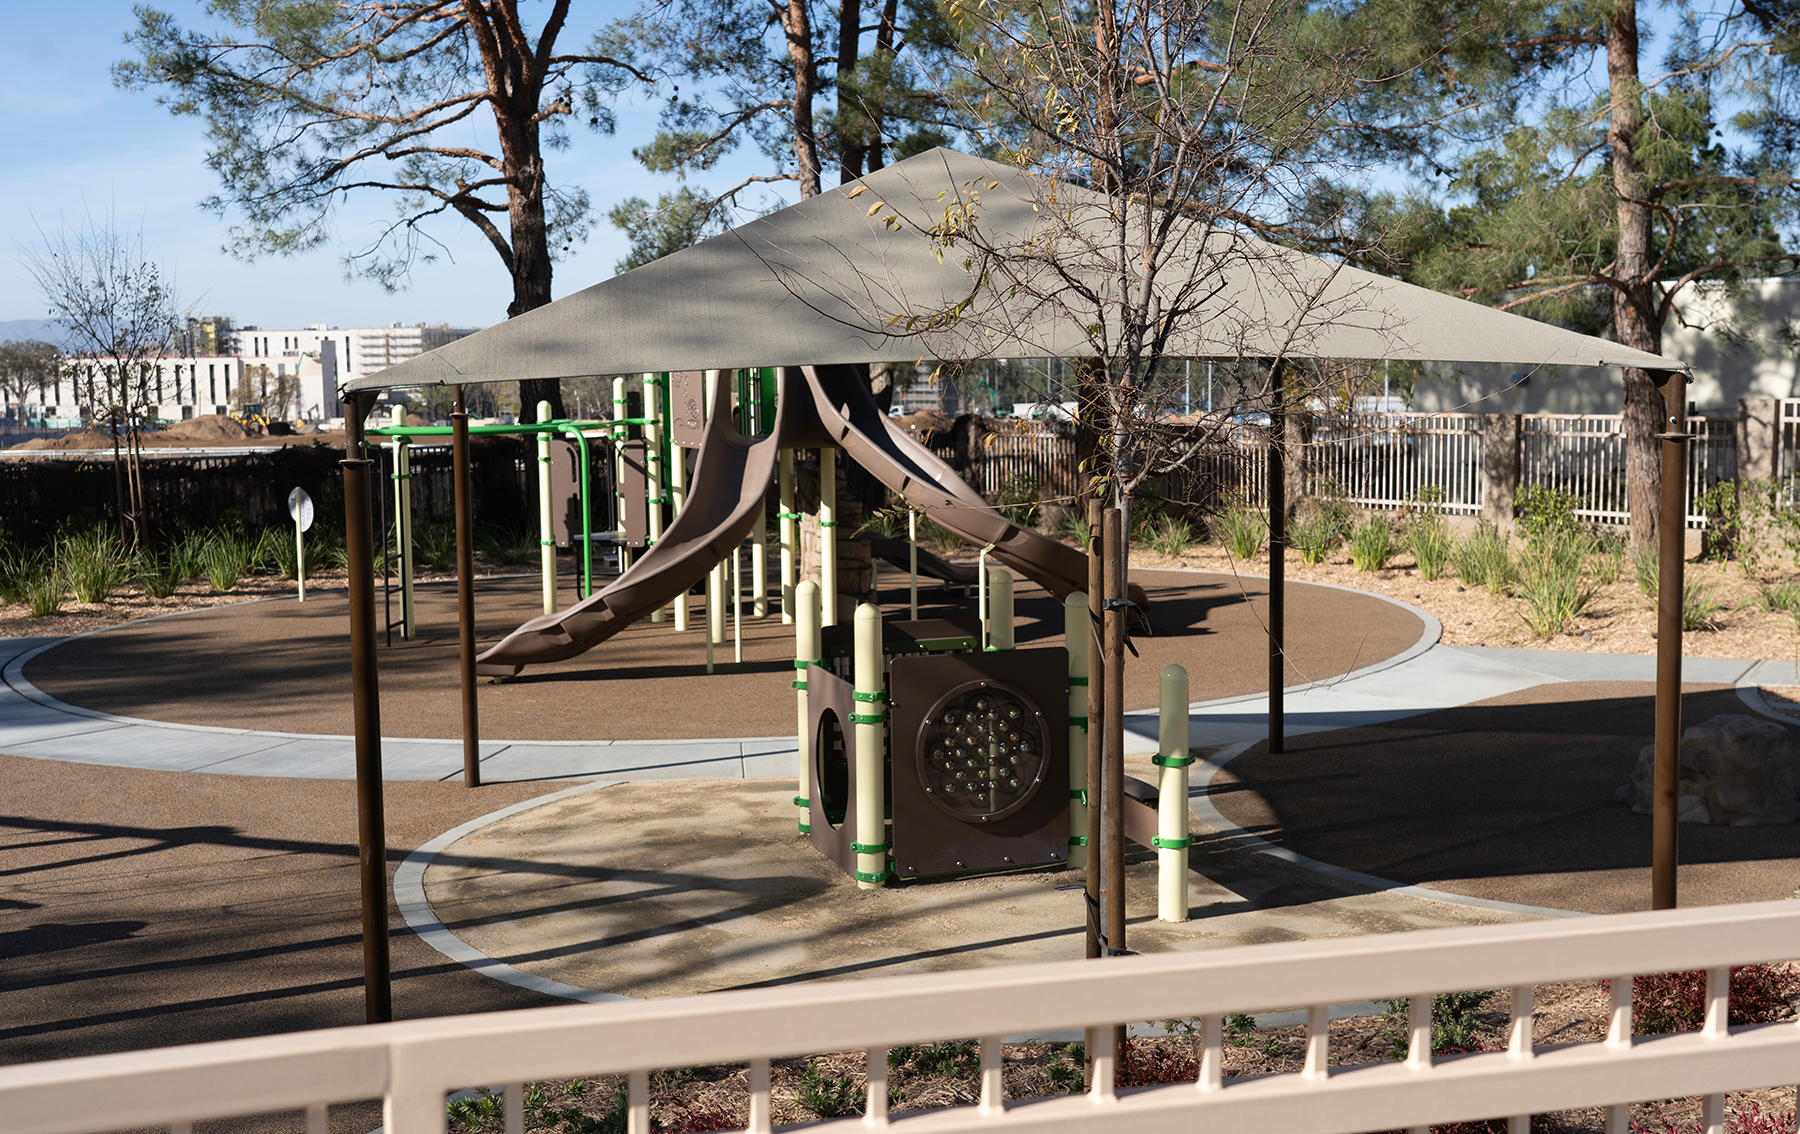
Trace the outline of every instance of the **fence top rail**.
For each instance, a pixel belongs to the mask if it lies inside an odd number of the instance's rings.
[[[716,993],[704,996],[535,1009],[317,1031],[0,1068],[0,1114],[68,1106],[71,1090],[87,1080],[130,1078],[140,1093],[193,1105],[192,1091],[204,1083],[218,1114],[260,1112],[298,1103],[278,1084],[330,1069],[352,1098],[380,1094],[387,1085],[373,1069],[388,1064],[403,1070],[412,1091],[429,1092],[481,1084],[705,1064],[991,1035],[1402,997],[1477,986],[1502,987],[1791,959],[1800,939],[1800,903],[1776,902],[1235,947],[1202,952],[1077,961]]]

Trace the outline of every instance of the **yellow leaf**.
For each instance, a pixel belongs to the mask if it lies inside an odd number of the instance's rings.
[[[878,200],[870,206],[865,215],[868,216],[873,216],[885,206],[883,201]]]
[[[857,185],[846,194],[847,199],[853,199],[866,191],[866,185]]]

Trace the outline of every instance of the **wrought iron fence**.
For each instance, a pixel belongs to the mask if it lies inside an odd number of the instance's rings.
[[[1622,415],[1525,414],[1521,420],[1521,485],[1541,485],[1570,493],[1579,501],[1576,514],[1600,523],[1625,524],[1629,518],[1626,490],[1626,448]],[[1707,516],[1696,511],[1695,502],[1713,483],[1735,477],[1736,424],[1734,420],[1694,418],[1687,422],[1694,439],[1688,446],[1687,527],[1704,528]]]
[[[1781,503],[1790,508],[1800,507],[1800,399],[1783,399],[1779,402],[1777,472]]]

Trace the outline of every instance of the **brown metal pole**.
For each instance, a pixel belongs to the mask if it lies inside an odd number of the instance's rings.
[[[1090,617],[1087,645],[1089,662],[1089,722],[1087,732],[1087,849],[1086,894],[1087,912],[1086,957],[1101,957],[1102,828],[1101,821],[1104,801],[1103,778],[1104,729],[1106,700],[1105,657],[1096,629],[1100,624],[1104,603],[1105,576],[1103,554],[1103,504],[1096,496],[1088,500],[1089,555],[1088,560],[1088,606]]]
[[[1103,623],[1106,685],[1105,755],[1103,801],[1106,942],[1109,952],[1126,950],[1126,901],[1124,876],[1123,789],[1123,651],[1126,613],[1115,601],[1125,598],[1124,542],[1122,528],[1123,513],[1115,507],[1104,511],[1105,596],[1107,600]],[[1113,1028],[1112,1047],[1116,1059],[1122,1060],[1126,1052],[1127,1031],[1121,1023]]]
[[[1281,365],[1277,362],[1271,373],[1272,401],[1270,415],[1267,474],[1269,579],[1268,626],[1268,752],[1281,754],[1285,748],[1284,707],[1285,665],[1284,647],[1285,627],[1285,490],[1284,474],[1285,412]]]
[[[368,1023],[384,1022],[392,1019],[386,868],[386,852],[373,575],[374,567],[370,513],[370,460],[363,456],[364,420],[372,400],[368,394],[352,394],[346,403],[347,455],[343,462],[351,649],[351,665],[365,984],[365,1013]]]
[[[1112,601],[1125,597],[1121,511],[1111,507],[1104,512],[1105,595],[1108,607],[1104,614],[1106,708],[1103,798],[1103,836],[1107,944],[1111,950],[1125,950],[1124,839],[1122,821],[1123,775],[1123,667],[1122,661],[1126,612]]]
[[[1678,372],[1670,374],[1663,388],[1666,411],[1661,443],[1661,495],[1659,519],[1659,572],[1655,741],[1653,790],[1652,909],[1671,909],[1677,906],[1678,829],[1677,817],[1681,712],[1682,631],[1686,504],[1686,376]]]
[[[457,545],[456,556],[464,778],[465,787],[478,787],[482,784],[479,751],[479,727],[475,657],[476,651],[473,600],[473,546],[468,423],[464,386],[456,388],[454,411],[452,415],[454,500]]]

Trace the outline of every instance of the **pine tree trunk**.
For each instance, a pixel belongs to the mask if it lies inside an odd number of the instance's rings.
[[[794,142],[801,199],[809,199],[818,195],[821,188],[821,172],[813,110],[817,84],[817,68],[813,48],[807,0],[788,0],[787,6],[780,12],[792,67]]]
[[[1651,212],[1646,204],[1645,177],[1634,152],[1637,136],[1644,124],[1639,73],[1639,34],[1635,3],[1620,4],[1607,25],[1607,60],[1611,106],[1608,139],[1616,202],[1617,246],[1613,275],[1619,286],[1613,292],[1614,329],[1622,345],[1653,353],[1660,353],[1661,324],[1656,315],[1656,294],[1651,243]],[[1647,372],[1637,369],[1625,369],[1623,410],[1626,451],[1626,490],[1630,540],[1634,547],[1654,547],[1661,486],[1657,433],[1663,416],[1663,401]]]
[[[861,0],[840,0],[838,61],[836,66],[838,79],[840,129],[839,134],[840,183],[846,184],[862,176],[868,153],[865,137],[862,132],[844,128],[852,121],[862,121],[862,108],[844,106],[847,95],[843,79],[852,75],[858,62],[861,30]]]

